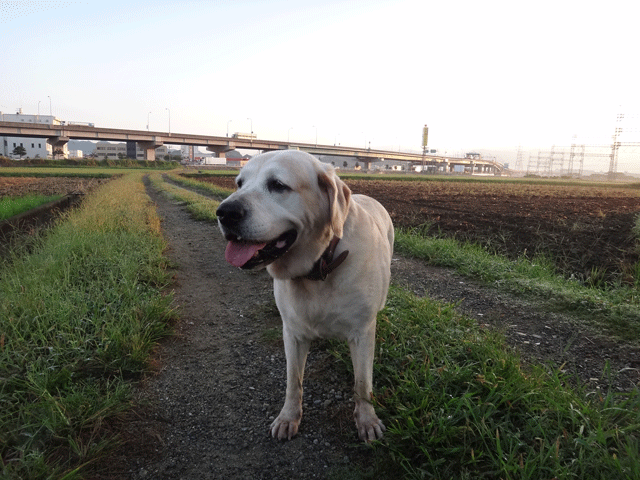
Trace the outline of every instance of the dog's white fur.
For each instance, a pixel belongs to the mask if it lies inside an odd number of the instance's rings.
[[[352,195],[350,189],[338,177],[332,167],[303,152],[289,150],[258,155],[246,164],[236,179],[241,187],[224,202],[239,201],[248,212],[247,219],[239,228],[242,239],[267,242],[277,238],[285,231],[295,228],[299,236],[287,252],[268,266],[267,270],[274,280],[275,300],[283,321],[283,334],[287,366],[287,381],[285,403],[279,415],[271,425],[271,434],[277,439],[290,439],[297,433],[302,414],[302,388],[304,368],[311,341],[316,338],[335,337],[346,340],[350,347],[355,377],[355,421],[360,439],[368,442],[381,438],[385,427],[376,415],[372,402],[372,375],[375,345],[376,314],[385,304],[390,278],[390,265],[393,251],[394,233],[391,220],[386,210],[375,199],[362,195]],[[322,282],[303,278],[326,249],[334,235],[341,238],[334,256],[346,250],[350,251],[345,261]],[[275,181],[286,186],[286,190],[278,191],[268,188],[269,182]]]

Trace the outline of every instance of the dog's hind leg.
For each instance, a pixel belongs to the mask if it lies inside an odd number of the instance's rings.
[[[349,344],[353,363],[355,382],[354,386],[355,396],[355,404],[354,417],[360,440],[370,442],[382,438],[385,427],[376,414],[371,402],[372,396],[372,386],[373,364],[375,349],[375,330],[376,324],[375,319],[363,334],[349,340]]]

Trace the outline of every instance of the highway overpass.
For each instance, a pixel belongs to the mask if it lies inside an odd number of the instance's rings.
[[[155,149],[165,144],[202,146],[221,157],[225,157],[226,152],[237,149],[246,149],[263,151],[297,149],[316,155],[324,155],[354,157],[364,164],[367,170],[371,162],[385,160],[409,161],[414,164],[434,166],[443,171],[453,171],[456,165],[460,165],[474,173],[501,173],[503,169],[502,163],[476,158],[465,158],[445,157],[428,154],[424,156],[422,154],[360,148],[267,140],[255,138],[238,138],[164,132],[154,132],[139,130],[115,129],[76,124],[51,125],[47,124],[20,122],[0,122],[0,136],[15,137],[44,138],[55,148],[66,144],[70,139],[100,141],[135,142],[143,149],[147,160],[155,160]]]

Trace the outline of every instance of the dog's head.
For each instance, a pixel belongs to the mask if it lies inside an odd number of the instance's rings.
[[[307,274],[334,235],[342,237],[344,224],[348,213],[351,193],[348,187],[339,179],[330,165],[322,163],[308,153],[292,150],[271,152],[256,156],[245,165],[236,179],[238,190],[221,203],[217,211],[219,226],[228,243],[225,255],[228,262],[244,269],[269,267],[269,273],[276,278],[293,278]]]

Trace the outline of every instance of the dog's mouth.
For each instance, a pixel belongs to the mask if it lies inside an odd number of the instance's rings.
[[[269,242],[252,242],[241,239],[234,235],[227,235],[228,242],[225,253],[226,261],[232,265],[244,269],[250,269],[267,266],[288,251],[297,238],[297,234],[296,230],[292,229],[279,236],[277,239]]]

